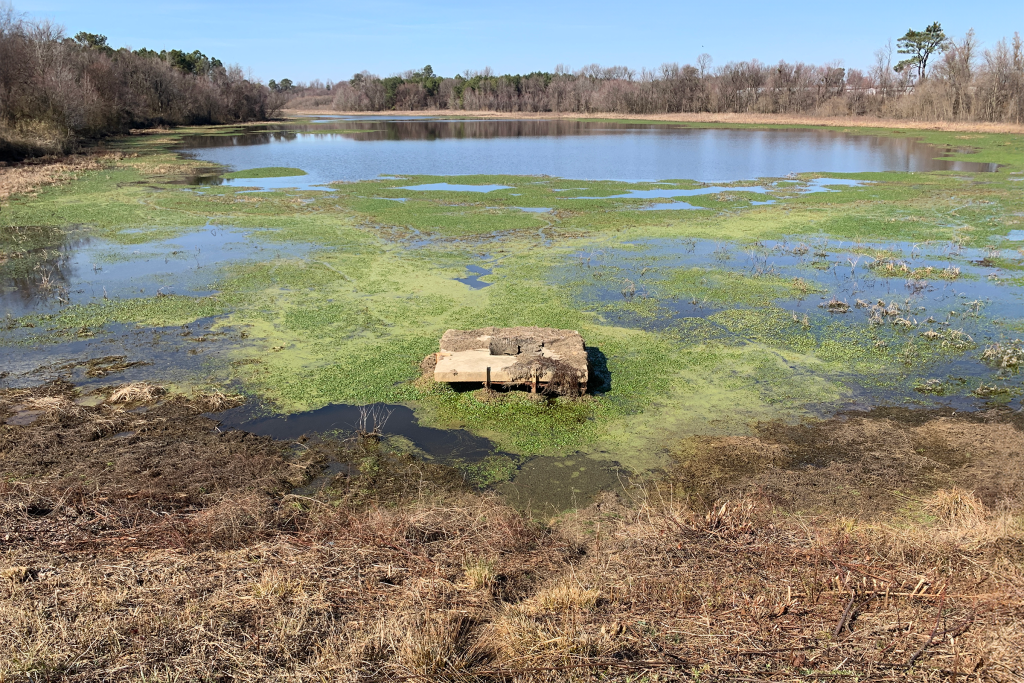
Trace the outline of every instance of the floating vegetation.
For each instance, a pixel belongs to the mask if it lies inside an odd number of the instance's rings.
[[[152,135],[139,156],[114,160],[73,183],[46,189],[40,201],[15,199],[4,206],[5,220],[22,227],[0,229],[0,275],[3,279],[0,342],[18,365],[5,380],[19,383],[51,373],[85,347],[97,358],[124,353],[100,345],[144,329],[152,331],[150,351],[130,354],[132,368],[119,361],[94,365],[97,384],[103,373],[124,372],[124,380],[163,382],[171,351],[190,365],[197,384],[219,391],[230,385],[287,414],[336,404],[406,404],[427,426],[467,428],[513,454],[597,453],[638,467],[659,461],[652,439],[711,428],[729,434],[745,433],[761,419],[794,419],[858,405],[942,402],[971,409],[988,398],[972,391],[979,383],[1018,390],[1009,347],[1020,308],[1019,258],[1002,242],[1022,208],[1003,172],[970,181],[944,174],[859,173],[851,184],[807,176],[710,188],[687,178],[638,183],[504,175],[411,176],[332,184],[330,193],[314,191],[315,174],[292,181],[294,169],[243,171],[223,184],[175,185],[181,175],[216,176],[217,169],[177,158],[165,148],[173,136]],[[420,381],[419,363],[446,329],[524,324],[576,329],[587,338],[596,384],[591,398],[571,401],[477,394]],[[643,211],[652,199],[635,192],[682,195],[706,211]],[[1016,163],[1001,146],[1008,136],[994,136],[979,144],[994,159]],[[199,321],[205,327],[184,338],[178,328]],[[245,175],[281,179],[280,183],[241,182]],[[487,270],[484,283],[465,274]],[[750,205],[749,197],[776,203]],[[964,385],[945,378],[968,376]]]
[[[1013,340],[1005,342],[996,342],[987,346],[982,355],[982,361],[986,363],[1000,368],[1017,369],[1024,363],[1024,342],[1018,338]]]

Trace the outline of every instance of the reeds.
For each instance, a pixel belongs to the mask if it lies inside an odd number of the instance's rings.
[[[119,386],[112,391],[108,399],[109,403],[148,403],[159,397],[167,392],[163,387],[146,382],[133,382]]]

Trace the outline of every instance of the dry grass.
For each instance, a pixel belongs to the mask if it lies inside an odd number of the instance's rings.
[[[40,538],[20,538],[0,559],[0,649],[3,680],[188,679],[215,677],[236,680],[429,680],[480,681],[615,680],[790,681],[851,676],[860,681],[951,680],[1013,681],[1024,666],[1024,544],[1019,527],[997,529],[965,492],[945,492],[928,505],[947,517],[936,526],[791,519],[750,500],[730,502],[704,513],[652,489],[627,506],[605,499],[600,508],[551,527],[537,525],[492,497],[423,495],[394,506],[352,507],[307,499],[228,498],[197,514],[163,521],[163,547],[140,548],[133,539],[148,537],[145,528],[126,529],[84,552]],[[28,493],[4,487],[2,509],[5,518],[35,515]],[[45,514],[52,520],[67,518],[59,504]],[[487,560],[466,560],[468,552],[486,555]]]
[[[235,432],[217,433],[195,397],[168,396],[136,414],[106,403],[66,413],[71,387],[56,385],[0,393],[0,419],[28,402],[52,407],[40,425],[0,425],[0,542],[0,681],[174,680],[703,681],[1016,681],[1024,669],[1024,498],[976,479],[984,492],[962,485],[902,498],[899,508],[885,507],[869,519],[851,517],[845,497],[829,510],[810,497],[814,514],[776,507],[774,494],[748,486],[691,495],[693,470],[628,487],[629,499],[606,494],[589,508],[542,524],[490,495],[466,493],[426,464],[406,461],[366,444],[349,475],[313,497],[286,493],[287,445]],[[1015,426],[938,418],[905,427],[927,441],[912,441],[886,420],[828,426],[826,434],[838,460],[851,448],[868,448],[876,460],[886,437],[900,442],[894,458],[923,472],[921,448],[953,462],[957,439],[1013,457],[1021,442]],[[803,447],[821,452],[817,432],[789,430],[782,446],[747,436],[719,444],[723,462],[749,458],[779,469]],[[840,470],[828,470],[839,486],[851,486]],[[976,455],[971,469],[986,469],[990,462]]]
[[[152,401],[157,397],[166,393],[166,390],[160,386],[145,382],[134,382],[121,385],[113,390],[108,399],[110,403],[147,403]]]
[[[417,110],[388,112],[387,115],[404,116],[465,116],[477,118],[508,119],[578,119],[585,118],[691,122],[700,123],[727,123],[765,125],[845,126],[875,128],[892,128],[908,130],[938,130],[956,132],[970,132],[1024,134],[1024,125],[1005,123],[977,122],[919,121],[870,117],[751,114],[724,113],[720,114],[701,113],[657,114],[634,115],[614,113],[589,113],[519,112]],[[286,115],[295,116],[324,114],[324,110],[284,110]],[[352,115],[364,115],[368,112],[336,112],[332,110],[331,114]]]
[[[98,170],[104,167],[99,155],[68,155],[70,156],[46,157],[13,165],[0,165],[0,201],[4,201],[15,195],[24,195],[35,196],[43,186],[63,184],[73,179],[77,173],[89,170]]]
[[[203,412],[218,412],[242,405],[245,401],[244,397],[234,394],[225,394],[219,391],[205,392],[194,391],[190,399],[191,403]]]

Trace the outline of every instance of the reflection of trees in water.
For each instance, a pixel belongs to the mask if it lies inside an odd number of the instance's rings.
[[[734,141],[744,138],[763,146],[798,149],[806,145],[828,145],[840,150],[866,150],[885,159],[890,170],[937,170],[994,171],[995,164],[935,159],[941,155],[964,150],[943,149],[912,138],[899,138],[874,135],[857,135],[825,130],[743,130],[710,128],[686,129],[664,124],[630,124],[605,121],[550,120],[419,120],[341,120],[318,124],[282,125],[248,130],[244,134],[225,136],[204,136],[189,138],[185,144],[192,149],[262,145],[267,143],[293,141],[304,135],[326,138],[338,136],[357,141],[430,141],[452,139],[473,139],[588,136],[628,134],[643,130],[648,134],[677,136],[682,135],[716,136]],[[339,130],[366,132],[343,133]]]
[[[200,149],[267,144],[273,142],[292,141],[298,139],[298,134],[292,131],[299,127],[290,127],[285,131],[248,131],[244,134],[230,135],[200,136],[188,137],[181,147],[185,149]]]
[[[945,170],[987,172],[995,172],[999,164],[983,162],[957,161],[947,159],[935,158],[956,153],[968,153],[972,150],[932,145],[915,138],[901,138],[864,134],[848,134],[830,131],[806,131],[821,135],[827,135],[834,139],[839,139],[849,145],[863,149],[869,149],[873,155],[886,159],[886,168],[894,171],[907,170],[922,171]]]
[[[88,240],[70,239],[62,232],[51,228],[22,228],[21,230],[36,230],[34,234],[22,240],[37,245],[48,236],[56,240],[40,246],[30,246],[19,250],[16,240],[3,240],[7,259],[0,263],[0,300],[9,311],[14,303],[23,308],[50,301],[67,303],[70,283],[73,276],[74,264],[69,260],[73,251],[85,245]]]

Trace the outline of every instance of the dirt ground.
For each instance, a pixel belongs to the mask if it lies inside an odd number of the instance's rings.
[[[588,508],[546,520],[530,518],[492,494],[468,491],[450,471],[384,451],[376,439],[345,443],[280,442],[239,432],[222,432],[203,413],[231,404],[225,395],[173,396],[146,384],[111,387],[97,396],[79,397],[68,384],[0,392],[0,681],[240,680],[657,681],[939,680],[1016,681],[1024,674],[1024,530],[1021,523],[1021,416],[1010,413],[957,414],[880,410],[802,426],[762,425],[756,438],[716,439],[680,445],[680,467],[658,479],[629,481],[620,495],[606,493]],[[344,458],[352,465],[330,488],[310,497],[287,493],[328,459]]]
[[[670,476],[686,490],[711,501],[726,496],[755,494],[786,510],[873,518],[903,511],[911,501],[941,489],[959,488],[972,491],[989,507],[1006,504],[1024,508],[1024,414],[1005,410],[966,413],[949,410],[914,410],[895,408],[881,408],[866,412],[853,412],[827,420],[795,425],[772,423],[758,425],[756,437],[703,438],[685,441],[676,453],[679,463]]]

